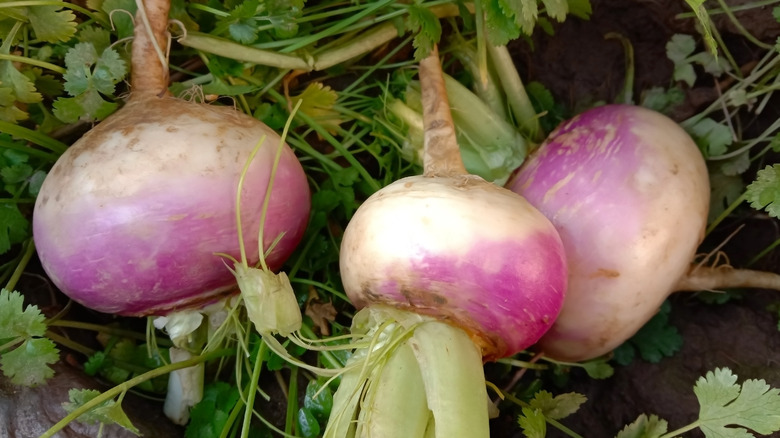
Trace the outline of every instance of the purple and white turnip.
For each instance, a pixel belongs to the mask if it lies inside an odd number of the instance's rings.
[[[692,265],[705,233],[710,195],[708,172],[702,154],[690,136],[674,121],[655,111],[632,105],[607,105],[591,109],[561,124],[526,161],[507,186],[524,197],[553,222],[563,241],[569,268],[569,286],[562,312],[552,327],[534,348],[553,359],[572,361],[592,359],[610,352],[632,336],[656,314],[662,303],[672,292],[683,290],[709,290],[731,287],[778,287],[778,277],[772,273]]]
[[[424,120],[424,175],[402,178],[377,192],[360,206],[346,228],[341,245],[340,268],[345,291],[359,311],[352,328],[375,338],[368,348],[356,351],[354,358],[372,364],[347,373],[336,395],[326,437],[363,436],[384,436],[381,427],[396,428],[402,423],[410,427],[401,433],[396,429],[393,436],[488,437],[487,396],[481,362],[512,355],[534,344],[556,319],[565,294],[567,277],[564,250],[557,232],[547,219],[520,196],[466,172],[459,153],[437,51],[419,63]],[[406,397],[391,398],[402,387]],[[409,405],[424,407],[412,413],[406,409]],[[422,387],[405,383],[422,380]],[[386,358],[374,357],[379,350]],[[400,401],[389,404],[387,397]]]
[[[102,312],[133,316],[160,315],[208,303],[235,291],[236,280],[217,253],[239,256],[235,210],[235,190],[244,165],[257,143],[265,139],[245,176],[241,215],[250,263],[259,260],[257,239],[264,200],[280,137],[263,123],[232,108],[191,102],[172,97],[167,90],[168,72],[157,53],[150,35],[156,38],[158,47],[167,47],[168,2],[147,2],[146,10],[152,29],[147,31],[139,14],[133,45],[131,95],[126,105],[88,132],[61,156],[42,185],[35,207],[33,221],[35,242],[42,265],[56,286],[75,301]],[[278,269],[299,243],[308,220],[310,196],[306,175],[291,149],[285,145],[280,159],[268,205],[263,235],[265,248],[281,236],[266,258],[270,269]]]

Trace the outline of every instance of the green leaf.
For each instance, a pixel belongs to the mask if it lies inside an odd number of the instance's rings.
[[[299,409],[297,416],[297,422],[299,431],[304,438],[317,438],[320,434],[321,428],[317,419],[310,410],[304,407]]]
[[[560,22],[564,21],[566,16],[568,12],[568,4],[567,0],[542,0],[546,10],[547,15]]]
[[[71,11],[58,6],[49,6],[43,5],[28,7],[28,18],[37,38],[44,41],[53,43],[58,42],[67,42],[75,35],[77,26],[75,14]]]
[[[54,371],[48,366],[60,360],[56,344],[47,338],[36,337],[25,340],[21,345],[10,351],[4,353],[0,358],[0,366],[4,374],[10,379],[13,384],[32,387],[41,384],[54,375]]]
[[[91,43],[97,53],[101,53],[111,45],[111,35],[109,31],[103,28],[95,26],[84,26],[79,32],[77,37],[79,42],[86,43]]]
[[[712,33],[712,23],[710,19],[709,14],[703,5],[705,0],[686,0],[686,2],[694,12],[699,22],[705,41],[713,56],[717,56],[717,44]]]
[[[236,404],[239,398],[239,393],[237,388],[224,382],[216,382],[205,385],[203,399],[192,408],[191,415],[191,420],[185,431],[185,438],[217,438],[221,436],[224,428],[228,423],[229,416]]]
[[[721,155],[727,152],[728,146],[732,144],[733,140],[732,132],[728,127],[709,118],[705,118],[698,121],[692,126],[686,126],[685,128],[694,139],[706,157],[716,156]]]
[[[710,184],[711,188],[710,205],[708,216],[708,223],[714,221],[725,209],[739,198],[745,190],[745,184],[742,178],[738,176],[728,176],[719,172],[714,172],[710,174]]]
[[[440,39],[442,31],[441,25],[439,20],[434,13],[427,8],[416,5],[411,5],[408,10],[408,20],[407,25],[410,30],[416,34],[413,41],[413,46],[416,48],[414,56],[418,61],[426,57],[432,49],[434,44],[438,43]]]
[[[671,311],[671,306],[667,300],[662,305],[657,314],[649,321],[627,342],[638,351],[641,357],[646,361],[652,363],[656,363],[665,357],[670,357],[682,347],[683,339],[676,327],[669,325],[669,315]]]
[[[14,90],[9,87],[0,87],[0,120],[7,122],[14,123],[21,120],[25,120],[28,116],[27,113],[15,106],[15,97]]]
[[[746,429],[765,435],[780,431],[780,390],[771,388],[764,380],[745,380],[741,386],[736,384],[737,378],[728,368],[717,368],[699,379],[693,389],[700,404],[699,427],[707,438],[730,437],[753,437]]]
[[[139,430],[134,426],[121,407],[115,400],[107,400],[92,409],[79,417],[79,421],[84,422],[89,424],[100,423],[107,425],[116,424],[137,435],[140,435]],[[62,404],[66,412],[71,413],[101,394],[99,391],[86,389],[71,389],[69,392],[69,401]]]
[[[668,428],[667,421],[660,418],[654,415],[649,416],[642,414],[632,423],[624,427],[615,438],[656,438],[660,437],[666,433]]]
[[[134,25],[134,16],[137,10],[137,4],[135,0],[104,0],[99,8],[111,17],[111,21],[116,30],[118,39],[130,37],[133,35]]]
[[[546,420],[544,415],[540,410],[526,407],[522,407],[522,413],[518,418],[518,423],[522,430],[525,437],[530,438],[544,438],[546,435]]]
[[[0,255],[10,250],[11,245],[23,242],[30,234],[30,224],[28,220],[19,210],[17,205],[13,203],[0,203]]]
[[[512,15],[506,13],[500,4],[500,0],[484,0],[482,3],[486,19],[485,25],[487,36],[489,43],[498,46],[505,45],[510,41],[517,39],[520,36],[521,30],[519,26],[515,21]]]
[[[674,71],[673,76],[674,80],[685,82],[689,87],[693,86],[696,80],[696,75],[689,58],[694,52],[696,48],[696,44],[694,40],[690,35],[680,34],[674,34],[666,45],[666,51],[667,57],[674,63]]]
[[[30,78],[16,69],[11,61],[0,61],[0,82],[4,87],[11,89],[16,101],[24,103],[36,103],[42,101],[42,95],[37,91],[33,82]]]
[[[318,421],[324,424],[326,423],[333,406],[333,396],[329,387],[321,385],[317,380],[311,380],[307,385],[304,400],[304,408],[311,412]]]
[[[592,8],[591,4],[589,0],[568,0],[568,9],[570,14],[582,19],[586,20],[590,19],[590,15],[592,14]]]
[[[611,377],[614,373],[614,368],[610,365],[606,359],[597,359],[585,362],[580,364],[584,369],[590,378],[597,379],[605,379]]]
[[[24,306],[24,298],[19,292],[2,289],[0,292],[0,340],[5,339],[22,337],[27,338],[43,336],[46,330],[45,318],[41,313],[37,306],[32,305]]]
[[[775,164],[758,171],[756,178],[752,183],[747,186],[746,196],[747,200],[753,208],[758,210],[765,209],[769,215],[776,218],[780,216],[780,180],[778,172],[780,172],[780,164]]]
[[[555,420],[560,420],[576,412],[582,404],[586,402],[587,398],[583,395],[578,393],[570,393],[560,394],[554,397],[549,391],[541,390],[536,393],[534,397],[529,403],[531,407],[541,412],[546,417]]]

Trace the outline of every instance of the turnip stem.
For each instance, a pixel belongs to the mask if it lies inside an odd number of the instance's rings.
[[[771,272],[743,269],[736,269],[728,266],[710,267],[697,266],[693,265],[689,271],[678,283],[675,289],[677,291],[694,291],[707,290],[712,291],[733,288],[754,288],[780,290],[780,275]]]
[[[438,49],[435,45],[428,56],[420,62],[420,80],[422,96],[424,132],[424,152],[423,156],[424,170],[424,176],[428,177],[437,176],[455,176],[467,174],[460,153],[455,133],[455,128],[448,101],[443,74],[438,54]]]
[[[161,96],[167,94],[167,88],[169,75],[167,64],[162,62],[158,55],[158,48],[167,46],[167,41],[170,36],[167,31],[170,0],[147,0],[136,14],[132,55],[131,86],[134,96]],[[147,19],[142,19],[144,13]],[[148,22],[149,29],[145,26]],[[152,41],[151,35],[156,41]]]

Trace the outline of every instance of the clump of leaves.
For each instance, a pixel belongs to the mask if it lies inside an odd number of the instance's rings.
[[[30,305],[24,306],[24,298],[19,292],[2,289],[0,293],[0,368],[13,384],[29,386],[36,386],[43,383],[55,373],[49,366],[58,361],[59,356],[56,344],[44,336],[47,328],[44,317],[40,312],[37,306]]]

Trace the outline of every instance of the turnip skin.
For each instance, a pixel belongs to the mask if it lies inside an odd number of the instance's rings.
[[[576,361],[590,359],[609,352],[636,333],[656,312],[687,271],[704,234],[710,194],[707,170],[699,149],[683,129],[670,119],[651,110],[629,105],[608,105],[592,109],[562,124],[528,160],[507,187],[522,195],[552,221],[561,236],[569,265],[569,287],[562,311],[552,328],[537,344],[547,356],[562,360]]]
[[[260,122],[233,109],[192,103],[167,96],[133,96],[125,107],[96,126],[66,151],[45,179],[35,207],[33,225],[36,246],[45,271],[64,293],[86,306],[102,312],[135,316],[158,315],[210,301],[235,288],[235,279],[216,252],[239,256],[235,212],[235,191],[241,170],[261,137],[267,137],[247,173],[242,202],[242,223],[250,260],[258,260],[257,241],[261,210],[279,136]],[[285,146],[275,179],[264,230],[265,248],[281,233],[285,234],[266,259],[271,269],[278,269],[300,240],[308,220],[310,195],[304,171],[289,147]]]
[[[514,354],[533,344],[550,327],[561,307],[566,289],[566,263],[560,238],[550,222],[521,197],[474,176],[466,175],[450,177],[413,176],[396,181],[369,198],[357,211],[343,235],[340,264],[342,280],[348,297],[357,308],[381,304],[436,317],[465,329],[481,349],[484,357],[489,360]]]

